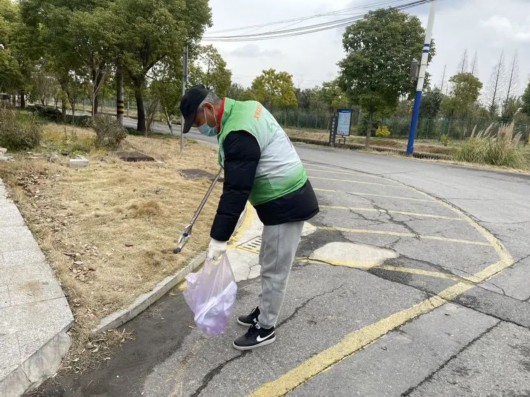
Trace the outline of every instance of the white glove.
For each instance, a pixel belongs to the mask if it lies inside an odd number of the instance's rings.
[[[223,242],[213,239],[212,238],[209,244],[207,255],[207,259],[214,260],[218,260],[226,253],[227,249],[227,242]]]

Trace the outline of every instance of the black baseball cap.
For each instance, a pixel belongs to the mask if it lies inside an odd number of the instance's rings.
[[[190,129],[194,123],[197,111],[199,106],[209,93],[209,90],[202,85],[198,85],[192,87],[187,90],[185,94],[182,98],[180,104],[180,110],[183,116],[185,121],[184,126],[183,133],[188,133]]]

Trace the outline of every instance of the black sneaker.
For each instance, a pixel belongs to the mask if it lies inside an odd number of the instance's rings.
[[[239,316],[237,320],[238,324],[245,326],[251,326],[257,323],[258,317],[260,313],[259,307],[256,307],[251,313],[247,315]]]
[[[237,339],[233,343],[233,347],[238,350],[249,350],[253,349],[257,347],[264,346],[273,343],[275,340],[275,328],[273,327],[269,329],[261,328],[259,324],[253,324],[245,334]]]

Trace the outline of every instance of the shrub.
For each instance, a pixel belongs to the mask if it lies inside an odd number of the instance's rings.
[[[0,146],[1,146],[13,151],[20,150],[31,149],[39,145],[42,133],[41,128],[37,123],[34,117],[17,113],[15,110],[0,108]]]
[[[521,138],[520,134],[514,134],[514,124],[504,125],[499,127],[496,134],[493,131],[493,124],[489,126],[486,130],[482,131],[475,135],[474,129],[470,137],[459,149],[455,155],[456,160],[516,168],[520,168],[524,167],[526,162],[523,150],[518,146]]]
[[[448,146],[449,140],[449,136],[446,134],[442,134],[439,139],[441,143],[445,146]]]
[[[391,134],[390,129],[389,131],[388,127],[383,125],[384,126],[379,126],[376,131],[376,137],[388,138]]]
[[[27,109],[40,118],[49,121],[57,123],[67,124],[74,125],[82,127],[89,127],[92,123],[92,117],[85,115],[78,115],[74,116],[70,115],[63,115],[61,111],[53,107],[44,106],[37,104],[36,105],[28,106]]]
[[[93,125],[96,132],[96,147],[103,147],[111,149],[115,149],[119,147],[120,143],[127,137],[127,130],[113,117],[105,115],[99,115],[94,118]]]

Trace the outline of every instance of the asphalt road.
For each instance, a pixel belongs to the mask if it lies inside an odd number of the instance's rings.
[[[193,320],[180,293],[168,295],[125,327],[137,336],[100,369],[80,376],[62,376],[46,385],[43,396],[242,396],[246,395],[267,396],[288,394],[296,396],[460,396],[530,396],[530,178],[526,176],[478,170],[425,161],[304,145],[296,145],[320,200],[322,212],[311,222],[317,230],[302,240],[297,257],[308,259],[295,263],[274,344],[251,352],[241,353],[232,349],[231,341],[245,330],[234,323],[222,338],[206,339],[194,327]],[[248,312],[255,305],[260,286],[258,277],[240,282],[236,313]],[[380,252],[391,254],[383,265],[376,260]],[[203,139],[192,132],[189,137]]]

